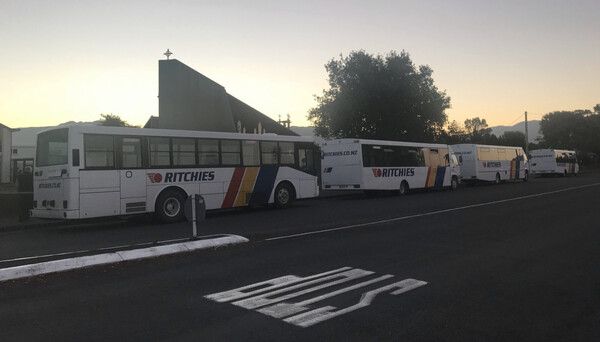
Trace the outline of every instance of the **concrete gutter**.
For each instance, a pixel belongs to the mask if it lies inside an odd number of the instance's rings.
[[[34,264],[17,266],[3,269],[0,269],[0,282],[46,274],[60,272],[94,266],[110,264],[133,260],[137,260],[187,252],[249,242],[247,238],[236,235],[225,235],[219,237],[201,240],[190,241],[181,243],[131,250],[87,256],[77,257],[66,259],[43,262]]]

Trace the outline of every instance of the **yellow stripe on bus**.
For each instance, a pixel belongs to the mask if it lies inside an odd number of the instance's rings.
[[[251,195],[254,185],[258,175],[259,167],[247,167],[236,198],[234,205],[234,207],[242,206],[246,206],[249,199],[249,195]]]
[[[426,187],[432,187],[435,185],[435,181],[437,172],[437,166],[433,167],[430,167],[429,178],[428,176]]]
[[[516,161],[514,160],[511,161],[510,178],[511,180],[516,178]]]

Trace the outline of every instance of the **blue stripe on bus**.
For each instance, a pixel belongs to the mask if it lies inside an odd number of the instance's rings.
[[[437,170],[435,181],[435,187],[443,187],[444,183],[445,174],[446,170],[446,167],[438,167]]]
[[[268,167],[264,166],[260,168],[248,205],[264,205],[268,203],[271,193],[273,189],[278,170],[278,166]]]

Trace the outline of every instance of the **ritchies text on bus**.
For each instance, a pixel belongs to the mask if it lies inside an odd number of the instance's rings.
[[[397,177],[414,176],[415,172],[415,168],[386,168],[382,169],[378,168],[373,168],[372,171],[375,177]]]
[[[164,183],[183,182],[213,181],[215,177],[214,171],[188,171],[186,172],[166,172],[164,176],[160,173],[148,173],[148,177],[152,183],[159,183],[163,181],[164,178]]]

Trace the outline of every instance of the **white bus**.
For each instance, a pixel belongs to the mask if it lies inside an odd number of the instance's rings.
[[[182,218],[185,198],[193,194],[200,194],[204,198],[207,209],[274,204],[279,207],[289,206],[293,200],[318,196],[319,151],[312,138],[307,137],[209,132],[82,125],[67,125],[40,132],[37,137],[37,155],[35,160],[33,217],[74,219],[153,212],[164,221],[171,222]]]
[[[499,183],[502,181],[520,179],[527,181],[529,176],[529,166],[527,157],[521,147],[498,146],[471,144],[458,144],[451,145],[458,159],[461,168],[462,178],[465,182],[484,181]]]
[[[328,141],[321,144],[322,162],[322,177],[323,189],[342,189],[365,190],[368,194],[372,191],[389,190],[398,191],[402,196],[411,189],[448,187],[455,189],[460,181],[460,172],[457,160],[449,145],[356,139],[341,139]]]
[[[540,149],[530,151],[531,165],[531,170],[532,174],[561,174],[559,175],[576,174],[579,172],[579,167],[575,151],[552,149]]]

